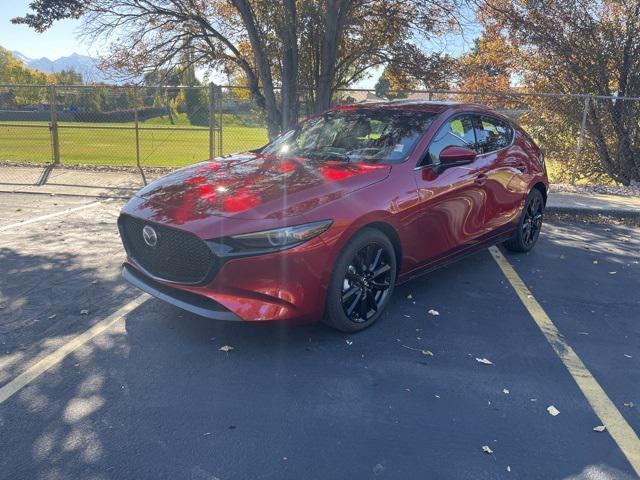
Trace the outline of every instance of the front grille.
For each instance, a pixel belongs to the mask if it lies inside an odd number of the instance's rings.
[[[191,284],[196,284],[204,282],[215,263],[216,258],[208,246],[201,240],[193,234],[177,229],[149,222],[126,215],[121,215],[118,221],[123,242],[128,255],[151,275],[160,279],[178,283]],[[157,235],[157,243],[153,248],[147,244],[143,236],[143,228],[148,225],[152,227]]]

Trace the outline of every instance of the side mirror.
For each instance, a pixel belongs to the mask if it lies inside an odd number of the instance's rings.
[[[473,150],[467,147],[457,146],[447,146],[440,152],[439,159],[442,167],[446,167],[466,164],[474,161],[476,157],[477,153]]]

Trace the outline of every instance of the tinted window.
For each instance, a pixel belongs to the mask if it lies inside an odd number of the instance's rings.
[[[318,160],[340,160],[354,162],[397,163],[404,160],[413,150],[427,128],[431,123],[435,115],[429,112],[363,109],[328,112],[321,116],[312,118],[304,122],[294,130],[287,132],[263,149],[262,153],[284,156],[298,156]]]
[[[428,151],[428,157],[425,162],[427,164],[436,164],[440,163],[439,158],[440,153],[446,146],[462,146],[475,149],[475,140],[473,124],[473,117],[470,115],[460,115],[451,120],[442,127],[431,142]]]
[[[480,154],[488,153],[494,151],[507,147],[511,144],[513,137],[513,130],[506,122],[490,117],[480,116],[478,128],[476,130],[477,146],[476,150]]]

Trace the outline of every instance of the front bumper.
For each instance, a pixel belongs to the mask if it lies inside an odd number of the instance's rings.
[[[124,263],[122,274],[123,278],[136,287],[145,292],[170,304],[201,316],[212,319],[232,321],[240,321],[240,318],[220,304],[209,298],[186,291],[174,288],[155,281],[139,272],[129,265]]]
[[[321,319],[324,309],[326,290],[333,265],[331,251],[319,236],[294,248],[276,253],[229,259],[222,262],[213,278],[205,285],[178,284],[150,278],[132,257],[128,258],[123,271],[124,278],[140,289],[171,304],[205,317],[215,319],[258,322],[267,321],[282,321],[294,323],[306,323]]]

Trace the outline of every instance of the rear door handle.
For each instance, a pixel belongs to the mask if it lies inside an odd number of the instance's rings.
[[[514,161],[512,162],[508,162],[506,165],[513,168],[521,171],[521,172],[525,171],[527,167],[526,163],[525,163],[521,161]]]
[[[483,173],[481,173],[477,175],[474,181],[477,184],[483,184],[485,183],[487,179],[487,175]]]

